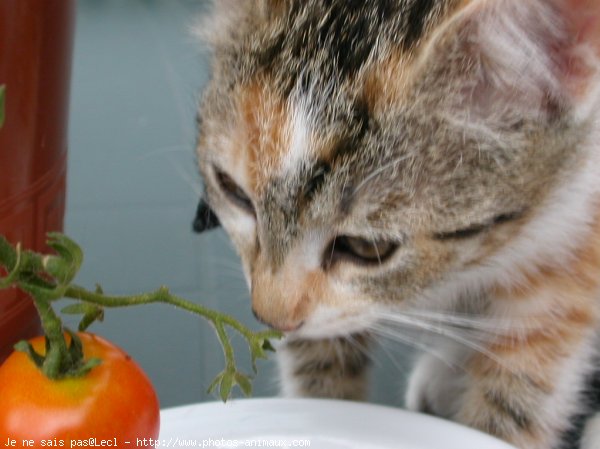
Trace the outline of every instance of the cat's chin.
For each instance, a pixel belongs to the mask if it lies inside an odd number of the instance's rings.
[[[324,339],[344,337],[368,331],[372,327],[376,320],[374,315],[366,310],[358,310],[350,312],[328,307],[319,307],[305,322],[299,329],[285,334],[291,338],[312,339]]]

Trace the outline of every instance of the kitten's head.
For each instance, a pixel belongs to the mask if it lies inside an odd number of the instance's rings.
[[[466,271],[489,264],[493,257],[510,246],[537,217],[553,191],[583,163],[592,107],[585,107],[592,88],[599,48],[589,42],[598,42],[596,2],[583,0],[372,0],[219,0],[204,32],[213,49],[213,75],[200,108],[199,160],[206,187],[206,201],[231,237],[241,257],[251,291],[253,310],[261,320],[280,329],[316,336],[352,332],[366,325],[367,310],[424,301],[427,292],[438,291]]]

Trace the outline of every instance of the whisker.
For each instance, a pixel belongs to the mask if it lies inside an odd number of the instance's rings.
[[[360,341],[356,338],[356,336],[352,334],[346,337],[345,337],[350,344],[352,346],[356,349],[355,350],[361,353],[368,353],[370,352],[370,348],[364,343]],[[380,365],[379,364],[379,363],[376,359],[372,358],[371,359],[374,364]]]
[[[196,198],[201,197],[203,193],[201,183],[197,180],[192,177],[189,173],[186,173],[185,169],[178,164],[176,162],[169,158],[169,162],[171,165],[179,175],[184,182],[191,188]]]
[[[436,335],[447,337],[458,343],[487,357],[510,372],[514,372],[514,369],[507,365],[507,363],[483,345],[476,342],[474,333],[468,330],[456,329],[448,326],[444,326],[440,323],[435,323],[429,322],[398,313],[382,313],[380,319],[382,323],[410,326],[430,332]]]
[[[386,357],[389,359],[398,372],[405,374],[403,375],[408,375],[411,370],[398,361],[396,356],[385,343],[387,342],[382,342],[378,346]],[[383,335],[380,335],[381,337],[386,339],[391,342],[392,341],[395,343],[392,339]],[[377,366],[381,366],[381,364],[378,360],[374,358],[374,362]],[[406,346],[412,346],[407,343],[401,342],[403,341],[397,340]]]
[[[406,335],[399,332],[393,332],[396,330],[382,325],[373,325],[371,330],[383,338],[389,339],[393,341],[398,341],[423,352],[431,354],[452,368],[456,368],[456,364],[452,361],[444,354],[435,348],[413,339]]]
[[[374,249],[377,256],[379,266],[383,265],[382,264],[382,262],[379,250],[378,249],[375,239],[372,236],[372,245]]]
[[[488,333],[501,334],[508,332],[522,331],[530,329],[522,324],[518,325],[511,323],[508,319],[492,318],[485,316],[478,316],[470,314],[455,312],[450,313],[446,312],[411,310],[402,312],[406,315],[432,321],[461,328],[482,330]]]
[[[331,250],[328,263],[328,266],[331,266],[334,254],[336,241],[337,241],[337,236],[335,236],[332,243]]]

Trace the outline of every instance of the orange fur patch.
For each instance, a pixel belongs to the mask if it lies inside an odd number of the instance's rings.
[[[290,118],[284,101],[271,93],[265,88],[267,84],[257,81],[240,92],[238,101],[239,107],[239,117],[241,118],[243,127],[242,140],[233,151],[237,153],[234,157],[246,160],[246,169],[249,187],[256,195],[262,190],[275,169],[279,167],[287,149],[285,130],[289,125]]]
[[[538,265],[534,270],[522,269],[525,281],[509,287],[498,286],[493,289],[494,296],[507,300],[526,300],[542,290],[548,290],[556,292],[559,299],[562,293],[566,300],[572,300],[572,297],[581,297],[588,298],[600,289],[600,206],[591,231],[585,244],[580,247],[574,252],[572,260],[568,266],[556,266]]]
[[[377,62],[366,74],[363,83],[363,97],[370,109],[376,115],[385,111],[392,104],[399,104],[402,99],[406,96],[407,87],[410,77],[410,66],[413,59],[410,54],[404,53],[398,48],[390,52],[383,61]]]
[[[547,388],[551,387],[556,372],[553,368],[558,360],[567,358],[595,325],[600,317],[598,311],[598,294],[600,290],[600,207],[594,225],[585,243],[575,252],[569,265],[565,267],[541,266],[534,270],[523,270],[525,281],[510,287],[497,287],[492,290],[494,301],[504,301],[509,309],[542,298],[547,302],[539,305],[539,313],[530,317],[519,317],[525,328],[498,337],[486,348],[506,364],[504,367],[496,361],[484,355],[474,357],[469,368],[473,375],[480,377],[502,374],[508,367],[515,372],[526,374]]]

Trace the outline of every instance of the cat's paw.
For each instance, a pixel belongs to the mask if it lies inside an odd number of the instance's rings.
[[[451,418],[460,407],[462,396],[466,388],[466,379],[462,371],[429,354],[424,354],[418,361],[410,376],[405,398],[405,407],[412,411],[431,414],[447,418]]]

